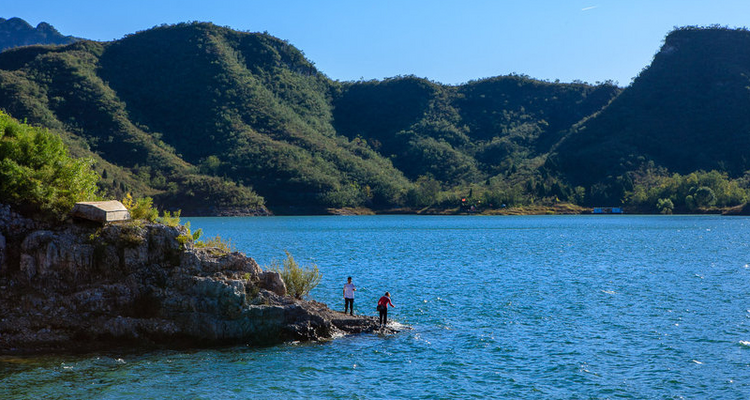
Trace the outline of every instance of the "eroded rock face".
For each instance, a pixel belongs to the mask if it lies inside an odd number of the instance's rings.
[[[0,354],[37,351],[97,349],[120,343],[203,345],[236,343],[265,344],[288,340],[319,340],[332,337],[336,332],[353,333],[373,330],[377,325],[373,317],[349,317],[329,309],[322,303],[295,300],[286,296],[286,287],[278,272],[262,270],[254,260],[240,253],[223,254],[217,249],[197,249],[188,241],[181,244],[177,237],[186,233],[179,228],[156,224],[123,223],[101,227],[86,225],[42,226],[14,214],[6,207],[0,206]]]

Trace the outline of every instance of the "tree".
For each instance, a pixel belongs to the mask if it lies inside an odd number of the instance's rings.
[[[716,196],[714,192],[711,188],[704,186],[698,188],[693,196],[695,203],[697,207],[708,207],[713,206],[716,202]]]
[[[199,166],[201,173],[205,174],[214,175],[218,174],[220,168],[222,164],[221,160],[215,155],[210,155],[201,161]]]
[[[67,214],[76,202],[96,199],[98,176],[91,167],[92,159],[78,159],[70,157],[66,147],[59,136],[46,130],[19,123],[7,114],[0,111],[0,202],[14,205],[32,212],[40,211],[50,216],[61,218]]]
[[[674,205],[671,199],[667,198],[662,198],[657,201],[657,202],[656,206],[659,211],[660,209],[660,213],[665,214],[672,214],[674,207]]]
[[[440,193],[441,187],[440,183],[436,180],[427,176],[420,176],[417,180],[414,188],[410,189],[407,193],[407,201],[412,205],[419,207],[425,207],[434,204],[437,200],[438,194]]]

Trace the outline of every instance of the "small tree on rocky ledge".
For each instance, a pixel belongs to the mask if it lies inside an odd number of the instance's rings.
[[[271,269],[280,273],[282,278],[286,285],[288,294],[299,299],[306,295],[319,284],[322,276],[318,269],[317,265],[313,264],[308,266],[300,267],[289,252],[285,251],[287,258],[281,264],[274,260],[271,265]]]
[[[31,126],[17,121],[0,110],[0,203],[8,204],[25,211],[60,220],[64,219],[77,201],[98,200],[97,189],[98,175],[92,169],[93,160],[89,158],[74,158],[68,154],[68,150],[60,136],[45,129]]]

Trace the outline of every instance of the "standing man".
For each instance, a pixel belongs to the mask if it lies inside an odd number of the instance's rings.
[[[352,282],[352,277],[348,277],[347,282],[344,286],[343,291],[343,295],[345,302],[345,315],[348,310],[353,317],[353,312],[354,292],[356,289]]]

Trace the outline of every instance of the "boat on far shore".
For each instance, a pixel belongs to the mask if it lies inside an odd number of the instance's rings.
[[[623,211],[621,207],[594,207],[592,210],[592,214],[623,214]]]

